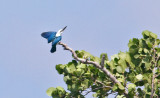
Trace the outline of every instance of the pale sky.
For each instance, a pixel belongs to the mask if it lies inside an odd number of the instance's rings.
[[[58,74],[55,68],[55,64],[65,64],[72,60],[71,53],[63,50],[62,46],[57,46],[57,52],[52,54],[50,52],[51,45],[47,44],[47,40],[41,37],[40,34],[45,31],[56,31],[64,27],[64,26],[68,26],[66,30],[63,34],[62,42],[66,44],[75,50],[85,50],[98,57],[102,53],[108,53],[109,59],[111,55],[117,54],[120,50],[124,52],[128,50],[127,44],[131,38],[142,38],[141,32],[144,30],[149,30],[156,34],[160,37],[160,0],[92,0],[26,0],[0,0],[0,47],[0,78],[1,76],[0,85],[0,98],[51,98],[47,96],[46,91],[49,87],[54,87],[61,86],[67,89],[65,84],[63,81],[63,76]]]

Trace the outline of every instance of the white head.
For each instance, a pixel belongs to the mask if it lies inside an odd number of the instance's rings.
[[[62,29],[58,30],[57,35],[56,33],[56,37],[61,36],[61,35],[66,28],[68,26],[66,26]]]

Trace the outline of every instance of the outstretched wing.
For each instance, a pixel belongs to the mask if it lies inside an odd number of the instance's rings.
[[[48,43],[52,42],[55,38],[56,34],[56,32],[44,32],[40,35],[43,37],[47,39],[48,39]]]

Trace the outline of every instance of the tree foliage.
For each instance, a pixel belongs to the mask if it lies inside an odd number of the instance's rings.
[[[63,75],[64,77],[64,81],[67,85],[67,91],[66,91],[61,87],[55,87],[57,88],[52,87],[47,90],[47,94],[52,97],[55,98],[83,98],[88,94],[91,92],[93,93],[93,97],[103,98],[109,96],[107,95],[113,94],[118,98],[123,98],[121,97],[128,98],[160,98],[160,50],[159,46],[160,42],[160,39],[157,38],[157,35],[147,30],[142,32],[143,38],[140,39],[136,38],[129,40],[128,46],[129,48],[127,52],[119,52],[119,53],[112,56],[111,55],[111,60],[109,60],[106,53],[102,53],[99,57],[94,56],[88,52],[87,52],[83,50],[79,51],[79,50],[75,51],[76,54],[78,58],[83,59],[87,61],[91,61],[96,62],[102,66],[104,66],[100,68],[98,68],[92,64],[90,64],[83,62],[78,61],[73,55],[74,59],[70,62],[69,63],[64,65],[60,64],[56,65],[56,69],[58,73]],[[114,82],[107,74],[103,72],[103,67],[110,73],[120,82],[118,83]],[[105,57],[104,60],[103,59],[102,61],[103,57]]]

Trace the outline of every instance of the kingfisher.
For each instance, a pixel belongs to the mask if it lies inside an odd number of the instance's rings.
[[[66,25],[64,28],[57,31],[58,32],[52,31],[44,32],[40,35],[43,37],[47,39],[49,44],[50,43],[52,42],[52,47],[50,51],[52,53],[54,53],[56,50],[56,46],[59,41],[61,41],[62,37],[63,30],[64,31],[67,27]]]

